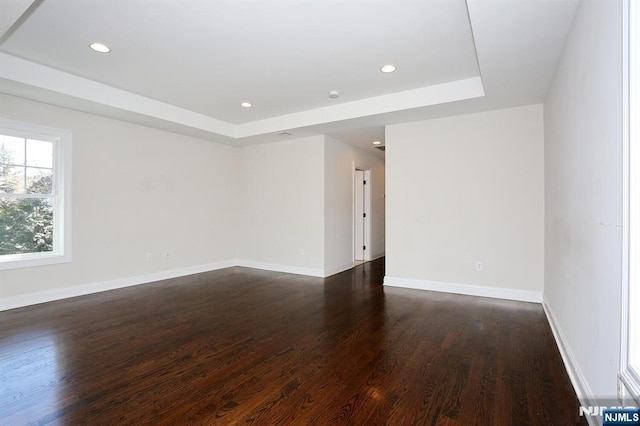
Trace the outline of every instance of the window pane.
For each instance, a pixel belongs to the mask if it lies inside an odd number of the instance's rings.
[[[51,199],[6,199],[0,199],[0,255],[45,252],[53,250],[53,207]]]
[[[27,151],[26,166],[33,166],[51,168],[53,167],[53,142],[34,140],[29,139],[27,142]]]
[[[6,164],[23,165],[25,160],[25,139],[21,138],[4,135],[0,135],[0,164]]]
[[[36,194],[52,194],[53,170],[51,169],[46,169],[26,167],[27,179],[27,192]]]
[[[0,165],[0,193],[15,193],[20,194],[24,193],[25,169],[24,167],[13,167]]]

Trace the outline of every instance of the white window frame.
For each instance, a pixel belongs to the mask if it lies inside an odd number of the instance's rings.
[[[640,44],[640,4],[636,1],[625,0],[623,12],[623,185],[623,205],[622,238],[623,242],[622,289],[621,354],[620,379],[637,403],[640,403],[640,183],[640,123],[638,119],[640,112]]]
[[[53,142],[53,170],[54,175],[53,182],[54,215],[53,232],[53,250],[49,252],[28,253],[7,255],[0,255],[0,270],[28,267],[70,262],[71,258],[71,171],[72,135],[70,131],[0,118],[0,133],[15,136],[49,141]]]

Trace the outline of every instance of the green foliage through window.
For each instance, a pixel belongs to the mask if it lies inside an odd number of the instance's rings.
[[[0,255],[53,251],[53,207],[48,199],[16,198],[0,199]]]
[[[54,211],[52,189],[53,185],[53,146],[51,142],[34,140],[4,135],[0,135],[0,256],[5,255],[53,251]]]

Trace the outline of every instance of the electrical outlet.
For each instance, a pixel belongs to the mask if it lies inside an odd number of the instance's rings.
[[[483,271],[483,262],[479,261],[476,261],[475,266],[476,271],[480,272]]]
[[[146,253],[146,261],[148,262],[152,260],[152,253]]]

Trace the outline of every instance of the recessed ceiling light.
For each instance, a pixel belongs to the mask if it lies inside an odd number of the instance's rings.
[[[381,141],[373,141],[373,145],[381,145]]]
[[[339,92],[335,90],[330,90],[328,94],[329,98],[334,99],[338,98],[339,96]]]
[[[382,66],[380,69],[381,72],[386,73],[391,73],[395,71],[396,70],[396,66],[391,64],[389,64]]]
[[[240,105],[245,108],[249,108],[253,106],[252,105],[250,102],[242,102]]]
[[[89,44],[90,48],[95,51],[101,53],[108,53],[112,50],[109,47],[102,43],[96,42]]]

